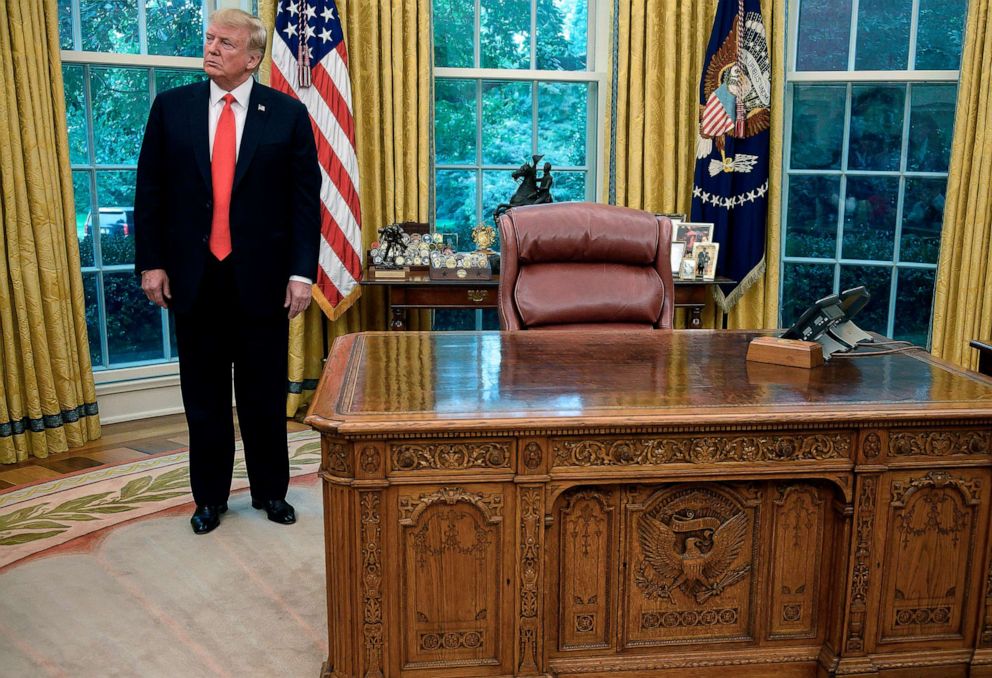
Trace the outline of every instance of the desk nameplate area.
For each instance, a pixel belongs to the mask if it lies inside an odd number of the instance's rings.
[[[322,432],[322,478],[325,502],[329,653],[323,677],[444,678],[523,676],[588,677],[865,676],[992,676],[992,380],[913,352],[832,363],[795,375],[750,370],[744,358],[752,332],[653,331],[620,336],[601,333],[365,333],[336,341],[307,421]]]

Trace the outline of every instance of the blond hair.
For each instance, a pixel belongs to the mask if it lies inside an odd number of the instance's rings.
[[[258,54],[260,59],[265,56],[267,33],[265,26],[260,19],[242,10],[234,8],[225,8],[217,10],[210,15],[209,22],[228,27],[247,30],[249,34],[247,49]]]

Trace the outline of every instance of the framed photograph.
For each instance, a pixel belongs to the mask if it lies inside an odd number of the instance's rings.
[[[679,279],[686,280],[691,280],[695,278],[696,270],[696,260],[691,257],[687,257],[682,259],[679,271]]]
[[[692,254],[696,261],[696,272],[705,280],[713,280],[715,277],[719,247],[719,243],[706,242],[704,243],[696,242],[693,248]]]
[[[698,242],[712,242],[714,223],[692,222],[681,222],[674,225],[673,234],[673,240],[686,242],[686,252],[691,252],[694,244]]]
[[[685,254],[685,243],[680,241],[671,242],[671,268],[673,276],[678,276],[681,262]]]

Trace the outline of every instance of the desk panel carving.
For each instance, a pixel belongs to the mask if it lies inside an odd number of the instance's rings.
[[[705,436],[691,435],[667,438],[643,437],[612,439],[557,439],[552,442],[555,467],[576,466],[580,467],[646,465],[681,463],[699,464],[737,462],[794,461],[841,459],[849,457],[852,449],[852,435],[843,431],[805,434],[737,435],[733,434]]]
[[[889,453],[895,457],[916,456],[930,456],[941,457],[959,455],[992,455],[992,432],[984,431],[918,431],[893,433],[889,438]]]
[[[492,469],[509,468],[511,457],[511,445],[507,442],[467,442],[465,443],[408,443],[392,446],[391,451],[392,469],[400,471],[407,471],[428,469],[447,470],[460,470],[476,468],[485,468]]]

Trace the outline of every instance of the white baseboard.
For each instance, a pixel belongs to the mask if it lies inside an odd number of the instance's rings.
[[[96,389],[101,424],[109,424],[174,414],[183,412],[183,407],[178,375],[97,384]]]

